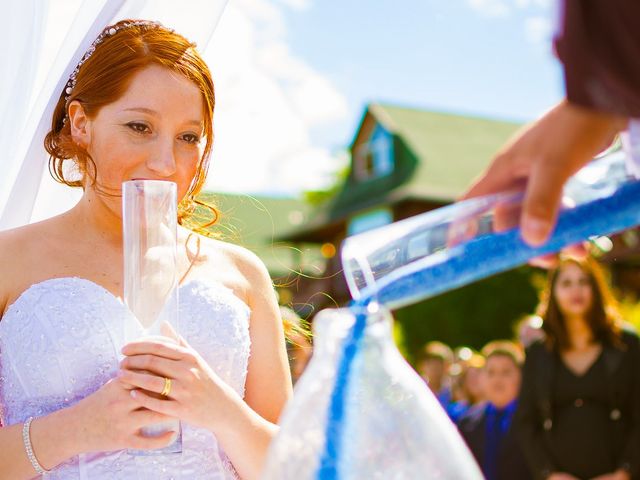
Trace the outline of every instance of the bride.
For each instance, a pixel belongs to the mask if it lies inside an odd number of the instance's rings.
[[[159,24],[129,20],[107,27],[84,56],[60,96],[44,146],[51,155],[50,171],[61,182],[84,189],[81,201],[68,212],[48,220],[0,233],[0,423],[0,479],[29,479],[39,474],[53,479],[164,478],[217,479],[258,477],[280,413],[291,392],[282,327],[271,282],[263,263],[244,249],[199,235],[181,226],[178,233],[180,284],[181,343],[177,345],[156,341],[136,342],[123,347],[123,284],[121,182],[136,179],[168,180],[178,184],[179,222],[186,223],[205,179],[212,142],[213,84],[208,68],[189,40]],[[171,432],[151,439],[140,434],[141,427],[177,417],[182,421],[182,453],[134,457],[126,449],[158,449],[172,442]]]

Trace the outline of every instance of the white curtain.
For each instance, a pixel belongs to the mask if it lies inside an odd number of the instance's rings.
[[[48,158],[43,146],[44,138],[50,127],[53,109],[71,73],[84,53],[105,26],[125,18],[145,19],[159,21],[197,43],[202,54],[209,47],[213,33],[226,4],[227,0],[92,0],[21,0],[8,2],[3,5],[8,15],[0,32],[0,44],[9,47],[0,49],[0,153],[0,230],[12,228],[49,217],[67,210],[78,200],[81,191],[57,184],[51,178],[47,170]]]

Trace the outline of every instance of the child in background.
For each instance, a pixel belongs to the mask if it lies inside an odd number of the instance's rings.
[[[449,369],[453,362],[454,356],[451,348],[441,342],[433,341],[426,344],[423,350],[421,358],[418,362],[417,367],[418,372],[428,385],[442,406],[446,409],[451,402],[451,384],[449,374]]]
[[[514,343],[507,341],[494,341],[486,345],[482,351],[486,361],[483,371],[483,381],[486,403],[471,409],[459,420],[458,425],[462,435],[481,468],[486,480],[509,480],[514,479],[527,480],[531,477],[512,427],[513,419],[517,404],[517,398],[521,380],[521,367],[524,355],[521,349]]]
[[[469,409],[478,404],[484,399],[484,378],[483,371],[485,360],[483,356],[467,347],[462,347],[457,349],[457,355],[458,361],[451,367],[450,372],[452,380],[452,401],[446,408],[447,413],[453,422],[457,423],[460,418],[467,413]]]

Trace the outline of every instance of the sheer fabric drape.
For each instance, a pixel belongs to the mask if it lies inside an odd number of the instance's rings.
[[[0,222],[0,230],[12,228],[55,215],[71,207],[81,195],[81,191],[54,183],[47,171],[48,157],[43,146],[44,137],[50,128],[52,112],[69,76],[86,50],[105,26],[125,18],[140,18],[159,21],[197,43],[202,53],[207,49],[227,0],[188,0],[177,2],[170,0],[22,0],[18,2],[6,2],[7,20],[0,32],[0,63],[2,70],[0,76]]]

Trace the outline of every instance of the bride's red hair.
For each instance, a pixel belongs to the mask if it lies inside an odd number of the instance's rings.
[[[94,52],[78,70],[75,86],[68,98],[63,91],[54,111],[51,128],[45,139],[45,148],[50,155],[49,169],[54,179],[61,183],[75,187],[83,187],[86,181],[95,182],[95,165],[87,151],[72,141],[66,109],[71,101],[79,101],[90,118],[95,116],[102,107],[119,99],[127,89],[132,78],[136,73],[150,65],[160,65],[180,74],[192,81],[200,90],[203,96],[206,143],[202,157],[198,164],[196,174],[187,193],[178,206],[180,224],[196,212],[196,205],[204,205],[195,198],[202,190],[206,178],[213,139],[213,115],[215,103],[214,86],[210,70],[196,49],[196,45],[178,33],[154,23],[127,25],[135,20],[124,20],[107,28],[118,27],[117,33],[105,37],[96,47]],[[72,179],[65,177],[66,161],[73,161],[82,178]],[[190,227],[199,232],[216,221],[217,213],[214,209],[214,219],[205,225]]]

